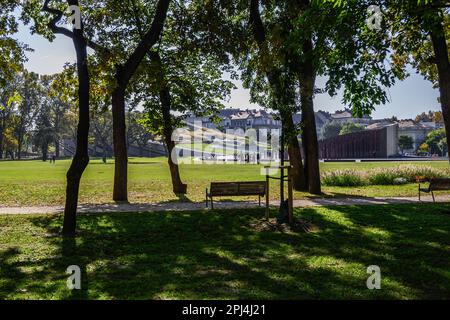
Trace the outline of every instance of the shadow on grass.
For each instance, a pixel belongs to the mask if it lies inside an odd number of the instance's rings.
[[[6,287],[0,289],[4,298],[10,297],[3,290],[14,289],[14,279],[18,279],[23,283],[32,281],[36,285],[32,289],[41,295],[69,299],[101,298],[118,299],[338,299],[450,298],[449,270],[450,220],[447,215],[440,214],[440,206],[418,205],[361,206],[298,209],[295,214],[319,226],[320,232],[305,234],[258,232],[249,227],[251,222],[264,216],[264,210],[253,209],[199,212],[79,215],[79,238],[71,241],[58,238],[38,239],[59,250],[60,254],[51,254],[36,262],[22,261],[22,267],[44,266],[43,270],[31,274],[22,274],[9,257],[5,260],[8,268],[17,272],[2,274],[6,279]],[[65,269],[72,264],[79,265],[83,270],[83,291],[67,293]],[[371,265],[380,265],[383,277],[382,290],[371,291],[366,288],[367,268]],[[35,217],[30,219],[34,228],[49,230],[61,224],[60,217]]]
[[[416,203],[403,205],[355,206],[343,206],[330,208],[337,214],[328,217],[317,213],[317,209],[305,209],[300,212],[304,219],[308,219],[321,228],[325,228],[324,233],[339,245],[333,248],[332,254],[349,262],[361,263],[366,266],[377,265],[381,267],[382,273],[409,288],[417,297],[439,299],[450,297],[450,257],[450,218],[444,216],[450,212],[450,206],[443,204],[426,204]]]
[[[0,263],[1,261],[0,270],[0,300],[7,299],[8,293],[18,291],[18,285],[26,278],[26,274],[20,270],[20,263],[14,259],[20,254],[19,248],[10,248],[3,252],[0,250]]]
[[[401,197],[394,198],[392,197],[373,197],[361,195],[350,195],[343,193],[338,193],[334,192],[332,195],[323,197],[315,197],[313,196],[308,199],[319,204],[324,203],[326,204],[329,203],[331,204],[334,201],[342,201],[355,202],[356,205],[358,201],[364,202],[371,203],[375,205],[378,204],[386,204],[386,198],[392,204],[414,204],[418,203],[418,201],[407,199],[409,198]]]
[[[52,238],[51,243],[57,242],[58,246],[52,256],[33,257],[32,259],[23,259],[24,253],[29,248],[11,248],[3,252],[0,249],[0,299],[8,299],[15,295],[20,297],[20,299],[33,299],[47,297],[48,299],[57,297],[61,299],[75,299],[80,300],[87,299],[88,287],[88,279],[86,269],[80,266],[82,279],[84,279],[82,290],[68,290],[66,286],[66,281],[69,276],[66,272],[67,268],[71,265],[78,265],[80,260],[77,254],[77,246],[75,238],[57,238],[53,234],[41,234],[44,238],[48,239]],[[47,218],[39,220],[39,224],[49,222],[54,218]],[[52,227],[49,231],[53,232],[56,230]]]

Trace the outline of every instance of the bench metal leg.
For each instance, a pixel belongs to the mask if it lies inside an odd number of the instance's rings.
[[[211,201],[211,209],[214,209],[214,205],[213,198],[212,196],[210,197]]]
[[[259,207],[261,207],[261,196],[259,196]]]
[[[421,202],[421,192],[420,183],[419,185],[419,189],[418,194],[419,202]]]
[[[434,204],[435,202],[436,204],[434,192],[431,192]]]

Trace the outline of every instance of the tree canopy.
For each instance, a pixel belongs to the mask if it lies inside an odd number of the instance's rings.
[[[23,64],[26,60],[25,51],[30,51],[31,49],[26,45],[15,39],[12,35],[18,31],[18,22],[13,14],[14,10],[18,9],[19,5],[18,1],[14,0],[0,0],[0,8],[1,6],[0,15],[0,86],[4,86],[7,82],[12,80],[17,72],[20,72]]]

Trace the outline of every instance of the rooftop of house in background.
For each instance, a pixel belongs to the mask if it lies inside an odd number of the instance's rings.
[[[252,113],[248,111],[241,111],[235,114],[231,115],[230,119],[233,120],[245,120],[251,117],[252,117]]]
[[[344,109],[346,110],[337,111],[329,116],[331,116],[331,119],[335,120],[348,119],[356,118],[358,117],[354,117],[352,111],[349,109]],[[365,115],[360,119],[371,119],[373,118],[367,115]]]
[[[230,117],[235,114],[241,112],[241,109],[235,108],[228,108],[220,110],[218,116],[221,118],[225,118]]]
[[[376,130],[384,128],[388,126],[394,125],[398,125],[400,130],[432,130],[440,127],[438,123],[432,122],[418,122],[414,120],[410,119],[398,120],[386,119],[381,120],[377,120],[377,122],[373,123],[366,127],[366,130]]]
[[[426,130],[432,128],[429,126],[425,125],[421,122],[417,122],[413,120],[409,119],[405,119],[407,120],[402,120],[398,121],[399,128],[402,129],[407,130],[405,129],[418,130]]]
[[[321,134],[321,130],[328,122],[335,121],[341,123],[352,122],[361,125],[367,130],[376,130],[395,125],[397,125],[399,130],[404,131],[410,130],[415,131],[429,131],[435,129],[441,128],[442,124],[429,121],[416,121],[412,119],[407,119],[399,120],[395,117],[383,119],[374,119],[367,115],[361,118],[354,117],[350,109],[345,110],[334,113],[318,110],[315,114],[316,125],[319,138]],[[248,128],[252,127],[254,128],[258,127],[277,128],[281,125],[279,121],[275,121],[276,117],[276,113],[260,109],[253,109],[227,108],[219,111],[217,115],[222,121],[222,128],[238,128],[243,127]],[[212,121],[211,117],[202,117],[203,125],[210,128],[218,128]],[[302,122],[302,113],[297,113],[293,115],[294,124],[298,125]],[[200,118],[192,117],[187,119],[187,123],[191,123],[195,120],[199,120]]]

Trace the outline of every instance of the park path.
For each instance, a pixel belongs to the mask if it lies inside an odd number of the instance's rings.
[[[98,204],[93,205],[85,204],[79,205],[78,210],[81,213],[109,213],[132,212],[147,212],[170,211],[193,211],[206,210],[204,201],[200,203],[186,202],[165,202],[167,203],[139,204]],[[361,198],[355,197],[353,198],[323,198],[295,200],[293,206],[297,208],[306,207],[333,206],[371,205],[405,204],[432,203],[431,197],[423,197],[421,202],[415,197],[367,198]],[[38,214],[60,214],[65,210],[62,206],[40,206],[35,207],[0,207],[0,215],[15,215]],[[214,209],[241,209],[258,207],[258,202],[217,202]],[[436,198],[436,202],[441,203],[450,202],[450,196],[441,196]],[[272,201],[271,206],[278,206],[278,202]]]

